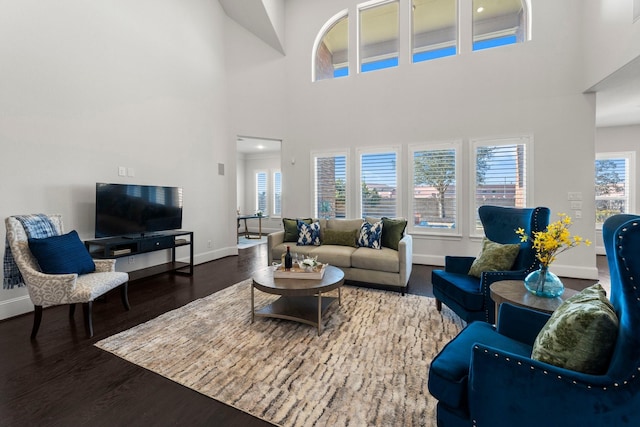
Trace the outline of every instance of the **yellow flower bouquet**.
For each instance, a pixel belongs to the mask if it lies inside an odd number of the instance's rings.
[[[571,218],[567,214],[559,213],[560,220],[549,224],[544,231],[534,232],[532,236],[528,236],[522,228],[517,229],[516,232],[520,237],[522,242],[531,241],[536,253],[536,257],[540,263],[540,269],[529,274],[525,280],[525,285],[529,291],[539,296],[550,297],[556,297],[562,294],[564,290],[562,283],[554,274],[548,271],[549,265],[556,260],[557,255],[569,249],[583,244],[587,246],[592,245],[589,240],[576,235],[571,235],[569,229],[572,224]]]

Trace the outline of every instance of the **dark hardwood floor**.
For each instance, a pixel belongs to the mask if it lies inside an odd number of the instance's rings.
[[[267,265],[266,244],[241,250],[240,254],[196,266],[193,277],[166,274],[131,282],[129,286],[130,311],[124,312],[118,292],[108,294],[106,299],[94,303],[94,337],[86,340],[80,310],[73,321],[69,320],[67,306],[45,308],[38,338],[32,342],[29,338],[33,319],[32,313],[0,321],[0,425],[5,426],[214,426],[266,426],[270,424],[200,394],[94,347],[95,342],[154,318],[161,314],[251,277],[252,272]],[[432,267],[415,264],[409,284],[409,293],[431,296],[430,274]],[[594,281],[569,279],[563,280],[568,287],[582,289]],[[599,259],[598,265],[606,270],[603,261]]]

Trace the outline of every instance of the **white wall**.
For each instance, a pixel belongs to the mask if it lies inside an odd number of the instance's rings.
[[[206,0],[183,2],[172,0],[103,1],[61,0],[46,2],[35,0],[2,0],[0,4],[0,114],[0,179],[2,186],[1,218],[16,214],[44,212],[63,214],[66,230],[77,229],[82,238],[92,238],[94,230],[94,195],[96,182],[134,183],[179,186],[184,188],[184,229],[195,231],[196,262],[202,262],[237,252],[234,229],[235,173],[217,174],[217,163],[235,165],[235,143],[228,142],[227,100],[224,29],[227,19],[217,2]],[[0,291],[0,319],[30,309],[25,288]],[[166,260],[168,253],[137,256],[133,265],[118,263],[118,270],[135,269]],[[135,177],[119,177],[117,173],[119,165],[134,169]],[[207,248],[206,240],[212,240],[214,248]]]
[[[575,13],[583,3],[577,0],[567,1],[539,0],[533,9],[534,39],[529,43],[470,53],[418,64],[409,64],[407,49],[401,47],[400,67],[357,75],[352,65],[348,78],[311,83],[311,59],[313,42],[322,25],[339,10],[348,7],[351,14],[351,26],[355,25],[356,0],[344,1],[332,0],[323,2],[299,1],[287,3],[286,88],[286,132],[283,144],[283,158],[297,157],[295,166],[283,161],[284,189],[284,216],[307,216],[311,208],[310,152],[319,149],[350,149],[351,156],[355,158],[355,147],[402,146],[404,160],[408,144],[461,138],[467,148],[470,138],[531,134],[534,139],[533,204],[551,207],[553,214],[569,211],[568,192],[581,192],[583,196],[583,220],[576,220],[572,231],[586,238],[594,239],[594,115],[595,101],[593,95],[584,95],[582,83],[582,57],[581,16]],[[414,235],[414,263],[443,264],[443,254],[476,254],[480,243],[469,238],[467,229],[459,240]],[[563,254],[553,268],[558,274],[578,277],[596,277],[594,248],[581,247]],[[408,177],[404,168],[404,203],[401,214],[408,217]],[[351,30],[350,46],[355,46],[355,30]],[[402,8],[410,7],[410,1],[401,1]],[[463,212],[466,218],[471,214],[467,205]]]
[[[626,64],[640,56],[640,20],[633,22],[633,0],[591,0],[583,2],[576,6],[576,11],[581,11],[584,17],[583,21],[584,53],[584,89],[590,88],[607,77]]]

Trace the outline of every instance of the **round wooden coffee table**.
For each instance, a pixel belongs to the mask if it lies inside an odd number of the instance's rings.
[[[490,287],[490,295],[495,304],[495,321],[497,322],[499,305],[504,302],[508,302],[521,307],[529,308],[551,314],[558,308],[563,301],[579,292],[566,287],[562,295],[555,298],[547,298],[534,295],[525,288],[523,281],[515,280],[504,280],[495,282]]]
[[[341,293],[340,289],[344,282],[344,272],[337,267],[327,266],[322,279],[315,279],[273,278],[274,267],[269,267],[254,273],[251,291],[251,322],[253,323],[256,317],[269,317],[297,321],[317,327],[319,336],[323,330],[322,316],[332,304],[337,301],[340,305]],[[280,295],[279,299],[264,307],[256,310],[254,303],[254,289],[271,294]],[[338,288],[338,296],[334,298],[322,295]]]

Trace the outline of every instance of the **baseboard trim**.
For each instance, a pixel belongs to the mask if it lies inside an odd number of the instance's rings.
[[[0,301],[0,320],[6,319],[27,313],[28,313],[34,310],[34,306],[31,301],[28,295],[18,297],[2,301]]]

